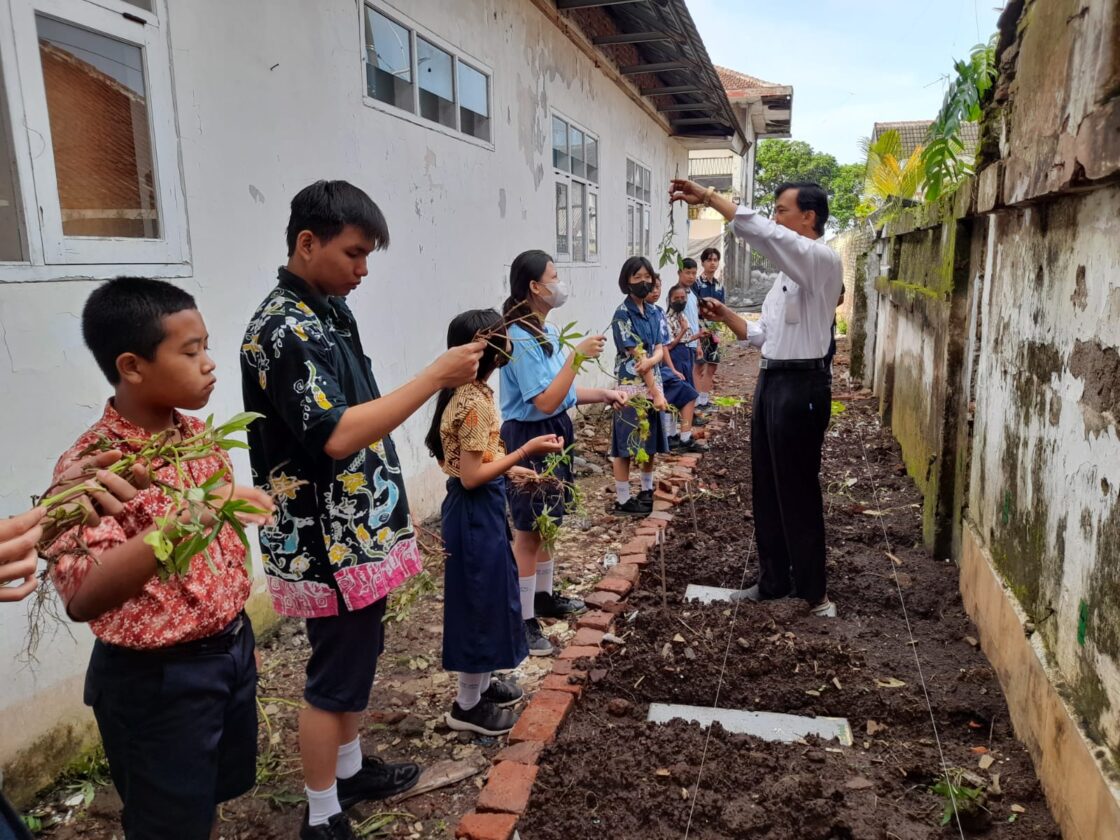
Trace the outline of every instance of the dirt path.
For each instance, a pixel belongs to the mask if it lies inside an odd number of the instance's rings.
[[[873,398],[858,394],[848,395],[827,436],[822,473],[827,492],[830,592],[842,616],[834,621],[815,619],[800,601],[735,607],[683,603],[684,588],[690,583],[736,588],[758,575],[754,556],[744,567],[752,537],[747,411],[719,431],[698,473],[708,492],[697,505],[698,534],[687,511],[679,507],[667,547],[669,607],[661,608],[659,576],[647,569],[629,603],[633,610],[623,646],[596,659],[607,675],[589,686],[556,744],[546,751],[520,835],[526,840],[584,837],[639,838],[763,838],[775,840],[965,837],[1028,839],[1058,837],[1025,750],[1014,738],[998,682],[977,646],[959,597],[955,567],[934,561],[921,546],[920,497],[904,474],[896,445],[879,427]],[[698,726],[677,721],[664,727],[644,722],[652,701],[712,706],[718,694],[719,707],[848,718],[856,738],[852,748],[812,738],[800,743],[775,744],[713,728],[710,739]],[[942,774],[941,758],[914,657],[917,648],[946,764],[952,771],[963,825],[940,826],[947,798],[930,791]],[[720,391],[747,395],[753,384],[756,357],[739,353],[725,366]],[[896,569],[915,643],[911,644],[892,569]],[[838,375],[836,392],[847,390]]]

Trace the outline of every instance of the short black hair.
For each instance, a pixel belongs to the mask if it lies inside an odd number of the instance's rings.
[[[670,300],[675,292],[679,290],[687,295],[690,291],[688,287],[684,286],[683,284],[677,283],[670,288],[666,296],[666,300]]]
[[[158,347],[166,336],[162,319],[181,311],[197,309],[194,298],[187,292],[167,282],[140,277],[119,277],[102,284],[88,298],[82,311],[82,334],[85,342],[110,384],[116,386],[121,379],[115,363],[123,353],[133,353],[149,361],[154,359]]]
[[[299,233],[304,230],[308,230],[324,243],[336,237],[348,226],[357,227],[366,236],[373,241],[375,250],[382,250],[388,247],[390,241],[387,223],[380,209],[364,191],[343,180],[330,181],[320,180],[300,190],[292,200],[287,232],[288,257],[293,255]]]
[[[699,268],[696,260],[690,257],[686,257],[681,260],[681,270],[694,269]]]
[[[629,280],[642,269],[646,269],[650,276],[650,282],[652,283],[655,272],[651,262],[645,256],[633,256],[624,261],[619,277],[619,287],[623,294],[630,296]]]
[[[712,247],[707,247],[702,251],[700,259],[702,263],[712,256],[721,259],[721,254],[718,248]]]
[[[814,229],[818,235],[823,235],[826,223],[829,217],[829,208],[827,194],[821,186],[814,182],[784,182],[775,189],[774,195],[775,201],[786,191],[792,189],[797,190],[797,207],[803,212],[814,211],[816,215]]]

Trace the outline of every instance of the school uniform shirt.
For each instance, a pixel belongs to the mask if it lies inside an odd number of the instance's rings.
[[[444,452],[444,458],[441,467],[448,476],[461,478],[460,461],[462,452],[482,452],[482,463],[490,463],[506,455],[500,434],[500,423],[492,389],[483,382],[471,382],[456,388],[440,420],[440,436]]]
[[[678,345],[692,346],[696,343],[690,339],[694,333],[685,311],[679,313],[669,309],[665,314],[669,337],[667,343],[672,341],[673,337],[679,334],[684,330],[684,334]]]
[[[687,288],[688,293],[686,297],[686,303],[684,311],[684,316],[689,326],[691,335],[694,336],[698,334],[700,330],[699,305],[698,303],[699,299],[694,287]],[[685,343],[690,348],[695,349],[699,343],[699,339],[693,338]]]
[[[667,362],[669,355],[669,351],[668,346],[672,339],[669,323],[665,310],[660,305],[656,304],[652,306],[655,316],[659,322],[659,342],[664,348],[663,353],[664,359],[659,366],[662,382],[667,378],[672,377],[673,374]]]
[[[244,547],[233,529],[225,525],[208,548],[209,560],[203,553],[193,557],[187,574],[162,580],[154,574],[137,595],[88,623],[92,631],[102,642],[133,649],[156,649],[211,636],[225,628],[242,610],[251,590]],[[174,500],[156,481],[181,488],[201,485],[221,469],[232,469],[226,453],[215,447],[214,455],[182,463],[182,476],[176,466],[167,464],[154,469],[152,486],[140,491],[117,516],[103,516],[97,526],[80,526],[61,536],[50,549],[50,575],[65,604],[75,595],[99,557],[155,525],[156,519],[171,512]],[[60,457],[54,472],[55,481],[87,452],[88,447],[104,439],[126,455],[139,452],[152,435],[120,415],[109,401],[101,418]],[[183,439],[199,434],[206,428],[200,420],[175,412],[174,425]]]
[[[537,409],[532,400],[548,388],[567,362],[568,353],[562,349],[559,340],[559,330],[553,325],[546,322],[543,328],[547,340],[553,349],[551,356],[546,354],[537,337],[517,323],[508,329],[512,345],[511,358],[500,370],[501,416],[506,421],[513,420],[528,422],[541,421],[565,412],[577,404],[576,386],[574,382],[558,409],[551,414],[546,414]]]
[[[840,256],[821,239],[813,240],[777,224],[748,207],[740,207],[731,223],[733,232],[770,260],[780,273],[764,300],[759,322],[748,324],[748,342],[761,348],[764,358],[784,360],[823,359],[828,352],[836,306],[843,283]]]
[[[627,351],[641,344],[647,356],[653,353],[657,345],[662,343],[662,330],[664,321],[658,308],[654,305],[646,303],[641,311],[631,297],[627,296],[623,303],[617,308],[612,319],[611,329],[616,349],[615,373],[620,384],[642,384],[643,380],[636,370],[637,360]],[[653,371],[655,382],[660,386],[662,381],[660,366],[654,366]]]
[[[421,557],[414,533],[400,465],[392,440],[388,436],[338,461],[331,459],[323,449],[347,408],[381,396],[353,316],[343,299],[323,296],[294,274],[281,267],[277,284],[251,318],[240,353],[244,406],[265,416],[249,426],[250,457],[257,485],[270,485],[277,505],[274,525],[260,529],[260,543],[268,588],[278,614],[306,618],[338,615],[341,607],[352,612],[374,604],[421,570]]]
[[[725,299],[725,290],[723,285],[714,276],[709,283],[703,276],[698,276],[696,282],[692,288],[698,298],[714,298],[723,303]]]

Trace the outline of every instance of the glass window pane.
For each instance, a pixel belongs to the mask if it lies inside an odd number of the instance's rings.
[[[584,157],[584,133],[573,127],[570,130],[570,144],[571,168],[572,174],[582,177],[586,176]]]
[[[142,48],[77,26],[37,15],[37,25],[61,215],[63,235],[74,237],[123,237],[157,239],[161,234]]]
[[[409,31],[373,9],[367,7],[367,22],[366,31],[367,53],[366,69],[368,94],[374,98],[410,112],[414,111],[412,64],[412,51]]]
[[[0,67],[0,262],[8,261],[15,262],[27,261],[27,257],[23,244],[22,219],[20,208],[20,198],[18,178],[11,138],[11,127],[6,97],[2,67]]]
[[[571,217],[572,239],[572,260],[581,262],[586,260],[586,237],[584,203],[586,191],[586,185],[580,182],[573,181],[571,185]]]
[[[631,202],[627,202],[627,256],[633,256],[635,252],[634,246],[635,236],[634,226],[635,224],[635,205]]]
[[[123,0],[125,2],[149,12],[153,12],[152,5],[152,0]]]
[[[593,191],[589,191],[587,195],[587,252],[589,261],[594,261],[598,255],[598,222],[597,193]]]
[[[460,128],[465,133],[484,140],[490,141],[489,99],[488,92],[488,76],[459,61],[458,66],[458,76],[460,111]]]
[[[417,70],[420,93],[420,115],[448,127],[455,127],[454,89],[452,71],[452,58],[450,54],[421,38],[417,38]]]
[[[633,197],[634,193],[634,175],[635,165],[632,160],[627,159],[626,186],[626,191],[628,196]]]
[[[558,254],[566,255],[570,253],[569,248],[568,195],[568,186],[566,182],[557,182],[556,187],[556,237]]]
[[[641,253],[648,256],[650,253],[650,207],[647,205],[642,208],[643,224],[643,233],[641,241]]]
[[[642,171],[642,199],[647,202],[649,202],[651,198],[650,190],[651,188],[651,173],[649,169],[643,168]]]
[[[566,172],[570,170],[568,151],[568,127],[566,122],[554,116],[553,121],[553,159],[554,167]]]
[[[598,154],[598,140],[587,135],[585,143],[585,155],[587,178],[593,183],[598,183],[598,169],[599,165]]]

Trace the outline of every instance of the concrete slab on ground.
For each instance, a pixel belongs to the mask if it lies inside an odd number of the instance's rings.
[[[704,728],[717,720],[727,731],[738,734],[749,734],[767,741],[794,742],[808,735],[816,735],[825,739],[837,739],[842,745],[851,746],[853,741],[851,728],[847,719],[828,717],[809,717],[779,713],[660,703],[651,703],[647,720],[654,723],[666,723],[677,718],[699,723]]]
[[[692,600],[696,600],[703,604],[708,604],[718,602],[730,602],[732,595],[740,591],[737,589],[730,589],[718,587],[705,586],[694,584],[688,584],[684,597],[686,601]]]

